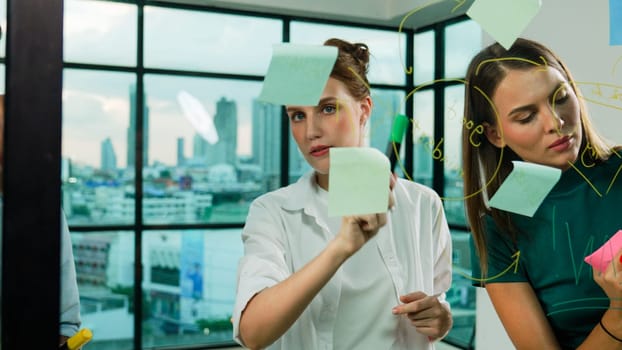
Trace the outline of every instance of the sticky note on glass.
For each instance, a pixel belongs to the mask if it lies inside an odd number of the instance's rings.
[[[531,163],[519,161],[513,161],[513,169],[490,200],[488,204],[492,207],[526,216],[532,217],[546,196],[558,181],[561,175],[561,170],[557,168]]]
[[[389,161],[387,157],[375,148],[363,147],[335,147],[330,149],[330,168],[328,202],[328,217],[358,215],[386,212],[388,208],[390,176],[391,176]]]
[[[602,246],[584,259],[584,260],[594,268],[602,273],[604,273],[611,261],[612,261],[619,250],[622,249],[622,230],[620,230],[612,237]]]
[[[278,44],[273,47],[273,55],[263,83],[262,89],[258,100],[277,104],[303,106],[313,106],[317,105],[337,58],[338,49],[333,46],[302,45],[288,44]]]
[[[491,36],[508,50],[539,11],[541,6],[541,0],[475,0],[467,12],[467,15],[475,21]]]
[[[610,45],[622,45],[622,0],[609,0],[610,26]]]

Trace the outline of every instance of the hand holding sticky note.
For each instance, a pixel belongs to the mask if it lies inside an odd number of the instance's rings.
[[[622,249],[622,230],[620,230],[615,234],[604,244],[598,249],[584,259],[585,262],[589,264],[595,269],[603,273],[605,272],[608,266],[614,258],[617,253]]]
[[[304,106],[313,106],[317,105],[337,58],[338,50],[335,46],[316,46],[310,45],[278,44],[273,47],[273,55],[258,100],[276,104]]]
[[[561,170],[557,168],[527,162],[517,161],[513,161],[514,168],[490,200],[489,205],[495,208],[527,216],[532,217],[542,202],[553,187],[559,180],[561,174]]]
[[[491,36],[505,48],[509,49],[517,38],[524,30],[528,24],[539,11],[541,6],[541,0],[476,0],[469,9],[466,14],[475,21]]]
[[[364,147],[335,147],[330,149],[330,167],[328,199],[328,217],[371,214],[386,212],[388,208],[390,177],[389,161],[386,156],[376,149]]]

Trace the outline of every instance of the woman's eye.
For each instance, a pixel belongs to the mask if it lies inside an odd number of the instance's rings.
[[[520,119],[516,120],[521,124],[526,124],[533,120],[535,117],[535,113],[530,113],[527,117]]]
[[[327,114],[332,114],[336,112],[336,107],[332,105],[327,105],[322,107],[322,113]]]
[[[295,112],[291,114],[290,119],[293,122],[295,122],[303,120],[305,116],[304,115],[303,113],[299,112]]]

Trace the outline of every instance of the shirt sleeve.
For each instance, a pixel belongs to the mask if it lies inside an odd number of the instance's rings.
[[[81,324],[80,311],[80,303],[76,277],[75,265],[70,235],[64,212],[61,218],[61,280],[60,329],[60,335],[71,336],[77,332]]]
[[[264,198],[253,202],[250,208],[246,223],[242,233],[242,238],[244,246],[244,255],[241,259],[238,267],[237,290],[232,319],[234,340],[243,346],[239,333],[239,324],[241,315],[251,298],[264,289],[272,286],[284,280],[291,274],[286,262],[286,241],[283,226],[278,219],[278,214],[269,209]]]
[[[445,299],[445,292],[451,287],[452,277],[452,241],[448,225],[440,198],[434,197],[434,205],[436,214],[433,223],[433,230],[435,241],[437,245],[436,250],[436,256],[434,268],[434,293],[439,296],[439,301],[444,304],[450,310],[450,305]]]
[[[509,236],[500,232],[491,216],[486,216],[485,220],[486,234],[486,241],[488,260],[488,271],[486,276],[482,276],[479,258],[476,252],[472,238],[471,241],[471,259],[473,286],[483,287],[487,284],[492,283],[517,282],[527,282],[528,278],[522,264],[515,254],[519,251],[516,244],[512,242]]]

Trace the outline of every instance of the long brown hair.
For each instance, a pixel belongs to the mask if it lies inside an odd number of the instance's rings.
[[[491,98],[509,70],[528,70],[538,66],[547,66],[559,71],[569,83],[578,98],[581,124],[584,136],[581,142],[580,153],[587,147],[589,159],[594,162],[599,162],[608,158],[613,152],[602,137],[598,135],[588,116],[585,104],[574,81],[570,72],[560,58],[553,52],[542,44],[531,40],[519,38],[508,51],[497,43],[486,47],[472,59],[467,70],[465,96],[465,123],[471,122],[475,125],[498,125],[495,107]],[[480,262],[482,277],[487,274],[487,254],[485,234],[485,216],[490,215],[501,233],[506,234],[515,242],[519,233],[511,220],[508,212],[487,207],[485,196],[492,196],[512,169],[512,160],[521,160],[508,146],[501,149],[490,143],[485,133],[473,135],[468,129],[464,127],[462,137],[464,177],[464,188],[467,216]],[[478,144],[477,148],[471,145]]]

